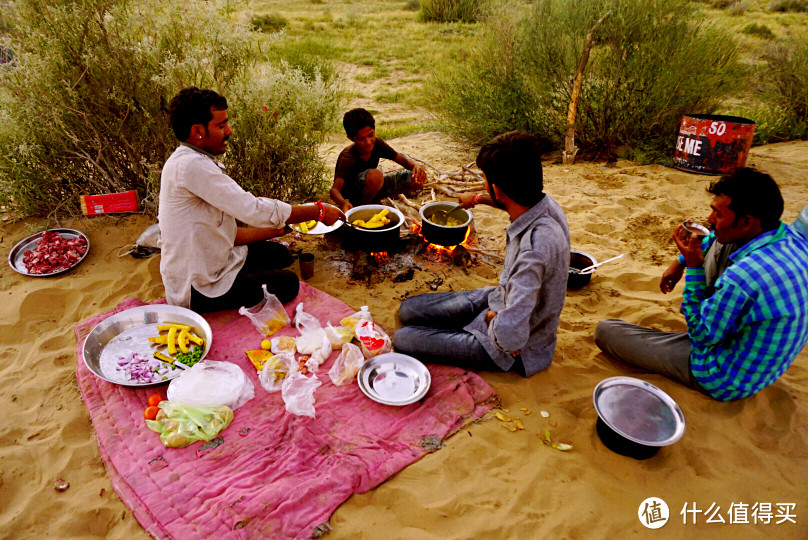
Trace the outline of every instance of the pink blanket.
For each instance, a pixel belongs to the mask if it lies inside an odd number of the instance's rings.
[[[156,391],[165,397],[166,386],[136,389],[108,383],[93,375],[82,361],[82,341],[94,326],[115,312],[144,304],[136,299],[126,299],[113,311],[96,316],[77,325],[77,379],[96,432],[100,451],[114,488],[144,528],[156,538],[309,538],[317,525],[327,522],[334,510],[353,493],[367,492],[428,452],[421,446],[422,436],[433,435],[443,439],[492,408],[495,398],[493,390],[481,377],[461,369],[431,365],[432,386],[424,400],[405,407],[384,406],[366,398],[356,383],[339,387],[332,385],[327,373],[338,353],[334,352],[317,374],[323,385],[315,392],[316,419],[286,413],[280,393],[268,394],[260,385],[255,370],[243,351],[257,348],[262,338],[250,321],[233,310],[205,316],[215,333],[208,359],[236,362],[248,375],[255,387],[255,398],[235,411],[234,422],[222,433],[223,443],[211,449],[197,443],[181,449],[163,448],[158,434],[149,430],[142,419],[148,396]],[[296,304],[304,301],[304,309],[322,322],[336,324],[354,310],[342,302],[302,283],[300,295],[285,307],[292,318]],[[276,335],[298,335],[291,324]]]

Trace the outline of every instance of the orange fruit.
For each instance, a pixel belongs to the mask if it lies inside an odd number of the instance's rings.
[[[156,417],[160,409],[156,406],[150,406],[145,409],[144,414],[144,418],[148,420],[154,420]]]
[[[161,395],[156,393],[151,395],[150,395],[148,399],[148,405],[156,407],[163,399]]]

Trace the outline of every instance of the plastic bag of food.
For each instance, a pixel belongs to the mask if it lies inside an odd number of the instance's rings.
[[[225,405],[235,410],[254,397],[254,386],[240,367],[230,362],[203,360],[184,372],[178,377],[172,380],[167,391],[168,400],[191,406],[202,407],[213,407]]]
[[[335,327],[330,324],[329,322],[324,330],[333,350],[340,350],[345,343],[350,343],[354,336],[353,330],[352,329],[342,325]]]
[[[296,311],[294,323],[300,334],[296,341],[297,352],[304,355],[310,355],[323,347],[324,340],[328,342],[327,337],[319,322],[315,317],[308,313],[303,311],[303,303],[301,302],[296,307]]]
[[[208,441],[214,438],[230,424],[234,417],[233,411],[226,405],[214,407],[196,407],[181,403],[170,401],[162,401],[159,405],[160,411],[155,419],[146,421],[147,426],[154,431],[160,433],[160,439],[164,446],[174,448],[183,447],[197,441]]]
[[[239,308],[239,314],[246,316],[250,319],[261,334],[265,336],[271,336],[290,322],[290,320],[283,306],[275,295],[268,292],[264,283],[262,287],[264,295],[264,299],[256,305],[250,308],[243,307]]]
[[[290,352],[294,353],[296,350],[296,338],[293,336],[277,336],[270,339],[271,348],[270,349],[273,354],[280,354],[284,352]]]
[[[329,371],[329,376],[332,382],[337,386],[348,384],[353,381],[362,365],[365,361],[363,354],[357,346],[350,343],[343,344],[342,350]]]
[[[263,368],[258,375],[259,381],[263,388],[268,392],[275,392],[281,390],[282,384],[288,375],[297,371],[298,367],[294,355],[294,351],[287,351],[273,356],[266,361]]]
[[[340,321],[342,325],[348,328],[353,332],[357,324],[361,321],[371,321],[373,320],[369,310],[368,306],[362,306],[359,311],[351,315],[344,318]]]
[[[314,405],[315,401],[314,392],[322,383],[315,375],[308,377],[299,372],[294,372],[287,376],[282,383],[282,397],[287,411],[293,414],[303,416],[315,417],[315,410]]]
[[[389,337],[378,325],[371,321],[361,321],[356,325],[355,334],[360,343],[361,350],[365,358],[370,358],[382,353],[386,353],[392,351],[392,343]]]

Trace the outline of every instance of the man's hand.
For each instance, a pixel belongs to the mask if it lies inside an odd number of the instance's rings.
[[[322,221],[324,224],[329,226],[335,223],[339,219],[344,217],[343,212],[338,208],[334,206],[328,205],[324,205],[324,215]]]
[[[485,321],[487,325],[490,325],[490,322],[497,316],[497,312],[493,311],[488,311],[485,316]]]
[[[427,175],[424,169],[420,165],[415,165],[412,169],[413,188],[419,189],[423,186],[427,179]]]
[[[659,286],[662,293],[665,294],[671,292],[682,277],[685,269],[680,265],[678,260],[676,260],[664,271]]]
[[[348,199],[344,199],[344,201],[340,207],[343,213],[347,213],[349,210],[353,208],[353,206]]]
[[[673,238],[678,248],[685,258],[686,267],[696,267],[703,266],[704,262],[704,254],[701,247],[702,237],[698,235],[688,232],[680,223],[674,231]]]

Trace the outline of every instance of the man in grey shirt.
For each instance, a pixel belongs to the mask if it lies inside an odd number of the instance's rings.
[[[560,314],[564,305],[569,267],[570,246],[567,221],[558,203],[544,192],[539,141],[532,135],[515,131],[498,136],[482,147],[476,161],[485,177],[488,195],[460,194],[460,206],[467,209],[481,202],[508,211],[511,223],[507,229],[505,262],[498,285],[463,292],[422,294],[403,301],[398,312],[403,327],[394,334],[393,343],[396,351],[411,355],[425,362],[452,365],[475,370],[513,371],[528,376],[549,366],[553,357]]]
[[[285,304],[297,295],[299,284],[297,276],[284,268],[292,263],[292,256],[282,244],[264,241],[284,233],[287,224],[313,220],[333,224],[341,215],[341,211],[318,201],[316,205],[293,206],[281,201],[255,196],[245,191],[226,174],[224,167],[215,157],[225,152],[232,131],[228,125],[227,100],[213,91],[189,87],[180,91],[171,101],[169,111],[172,128],[180,144],[164,165],[161,176],[158,217],[161,235],[161,273],[168,303],[188,307],[200,313],[255,305],[263,298],[262,283]],[[236,220],[246,223],[247,227],[239,227]]]

